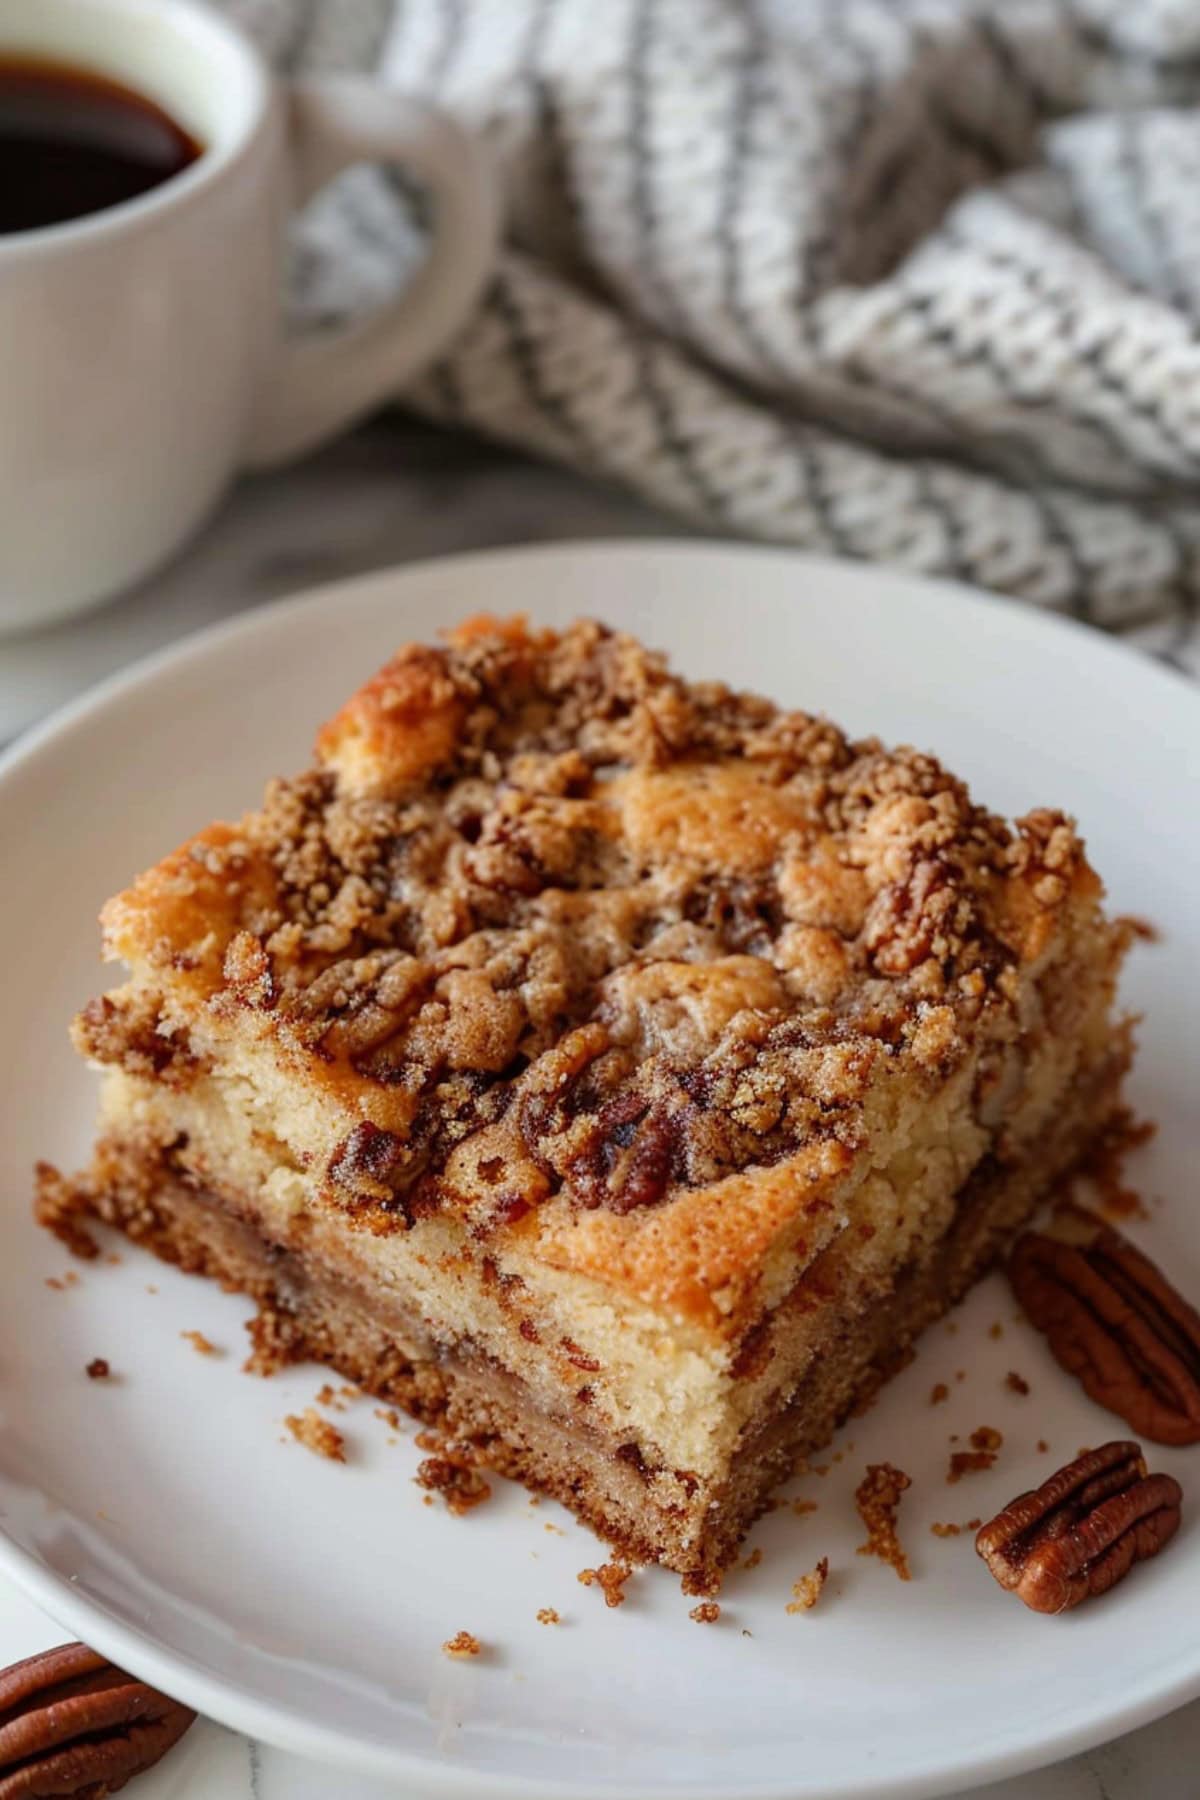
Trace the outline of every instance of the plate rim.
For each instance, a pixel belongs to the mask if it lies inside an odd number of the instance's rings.
[[[191,632],[104,678],[27,730],[0,754],[0,789],[25,766],[138,691],[200,656],[276,633],[290,616],[315,613],[410,579],[418,583],[434,570],[467,581],[497,567],[559,562],[566,569],[582,560],[620,563],[687,561],[788,564],[800,578],[850,572],[897,590],[897,602],[964,605],[978,617],[1003,618],[1003,629],[1034,645],[1048,632],[1087,646],[1086,657],[1121,660],[1173,704],[1200,705],[1200,690],[1187,674],[1092,624],[966,584],[845,558],[811,555],[789,547],[668,536],[574,540],[487,548],[390,565],[314,585]],[[204,1715],[277,1747],[324,1763],[406,1781],[437,1800],[482,1800],[485,1795],[542,1800],[619,1800],[629,1781],[588,1783],[455,1766],[314,1721],[280,1703],[254,1698],[151,1635],[111,1617],[100,1602],[83,1595],[12,1538],[0,1517],[0,1569],[64,1628],[77,1631],[105,1655],[174,1693]],[[930,1800],[938,1794],[1039,1769],[1154,1721],[1200,1695],[1200,1643],[1190,1659],[1177,1658],[1173,1672],[1096,1716],[1075,1719],[1025,1745],[931,1766],[929,1772],[841,1782],[821,1790],[831,1800]],[[722,1782],[695,1790],[699,1800],[795,1800],[796,1787],[773,1782]],[[637,1782],[639,1796],[681,1800],[681,1788]]]

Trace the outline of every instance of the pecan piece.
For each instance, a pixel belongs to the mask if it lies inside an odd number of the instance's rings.
[[[44,1796],[76,1796],[80,1800],[102,1800],[158,1761],[186,1731],[196,1717],[193,1712],[128,1675],[81,1643],[68,1643],[21,1661],[0,1673],[0,1800],[40,1800]]]
[[[1149,1475],[1138,1443],[1117,1441],[1082,1455],[1034,1490],[1021,1494],[978,1532],[974,1545],[997,1581],[1035,1611],[1058,1614],[1108,1590],[1125,1576],[1134,1563],[1156,1555],[1171,1539],[1180,1523],[1181,1489],[1172,1476]]]
[[[1139,1435],[1164,1444],[1183,1445],[1200,1441],[1200,1314],[1178,1293],[1159,1268],[1119,1232],[1082,1208],[1068,1208],[1056,1220],[1057,1237],[1028,1232],[1015,1244],[1008,1271],[1016,1297],[1032,1323],[1046,1334],[1052,1352],[1063,1367],[1077,1376],[1091,1399],[1120,1416]]]

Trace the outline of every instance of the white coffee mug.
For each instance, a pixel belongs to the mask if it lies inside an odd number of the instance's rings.
[[[30,56],[107,76],[158,104],[204,146],[191,166],[136,199],[47,228],[0,235],[0,630],[45,623],[98,601],[158,564],[204,519],[237,469],[280,462],[309,450],[393,393],[445,345],[478,297],[493,259],[498,231],[497,186],[484,148],[439,111],[357,78],[327,78],[279,86],[251,44],[224,19],[189,0],[0,0],[0,56]],[[419,275],[395,301],[346,329],[288,342],[281,318],[287,214],[351,163],[395,161],[429,190],[436,215],[429,256]]]

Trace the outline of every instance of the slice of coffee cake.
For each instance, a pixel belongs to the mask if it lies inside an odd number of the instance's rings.
[[[39,1216],[70,1235],[91,1212],[176,1262],[253,1294],[258,1365],[310,1355],[479,1446],[487,1462],[559,1497],[631,1557],[661,1561],[708,1588],[796,1456],[816,1449],[924,1325],[965,1290],[1112,1109],[1130,1046],[1110,1014],[1123,934],[1100,913],[1100,886],[1067,819],[1037,811],[1009,829],[927,755],[848,740],[827,722],[710,684],[690,685],[630,638],[584,622],[561,634],[482,617],[453,632],[445,649],[407,647],[320,732],[313,771],[271,785],[261,811],[202,832],[106,906],[105,953],[128,964],[131,981],[87,1007],[75,1026],[79,1050],[108,1068],[94,1164],[73,1182],[41,1170]]]

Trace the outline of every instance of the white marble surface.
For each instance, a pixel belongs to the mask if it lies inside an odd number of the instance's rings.
[[[616,493],[397,421],[382,421],[292,471],[245,482],[207,529],[170,567],[118,602],[80,621],[43,633],[0,641],[0,743],[107,674],[213,621],[310,585],[397,562],[465,549],[525,541],[678,532],[679,527]],[[140,1800],[399,1800],[391,1785],[326,1770],[202,1722],[136,1789]],[[976,1800],[1196,1800],[1200,1785],[1200,1705],[1199,1701],[1160,1722],[1046,1771],[975,1790]],[[61,1640],[62,1630],[0,1579],[0,1665]],[[403,1800],[421,1800],[407,1788]]]

